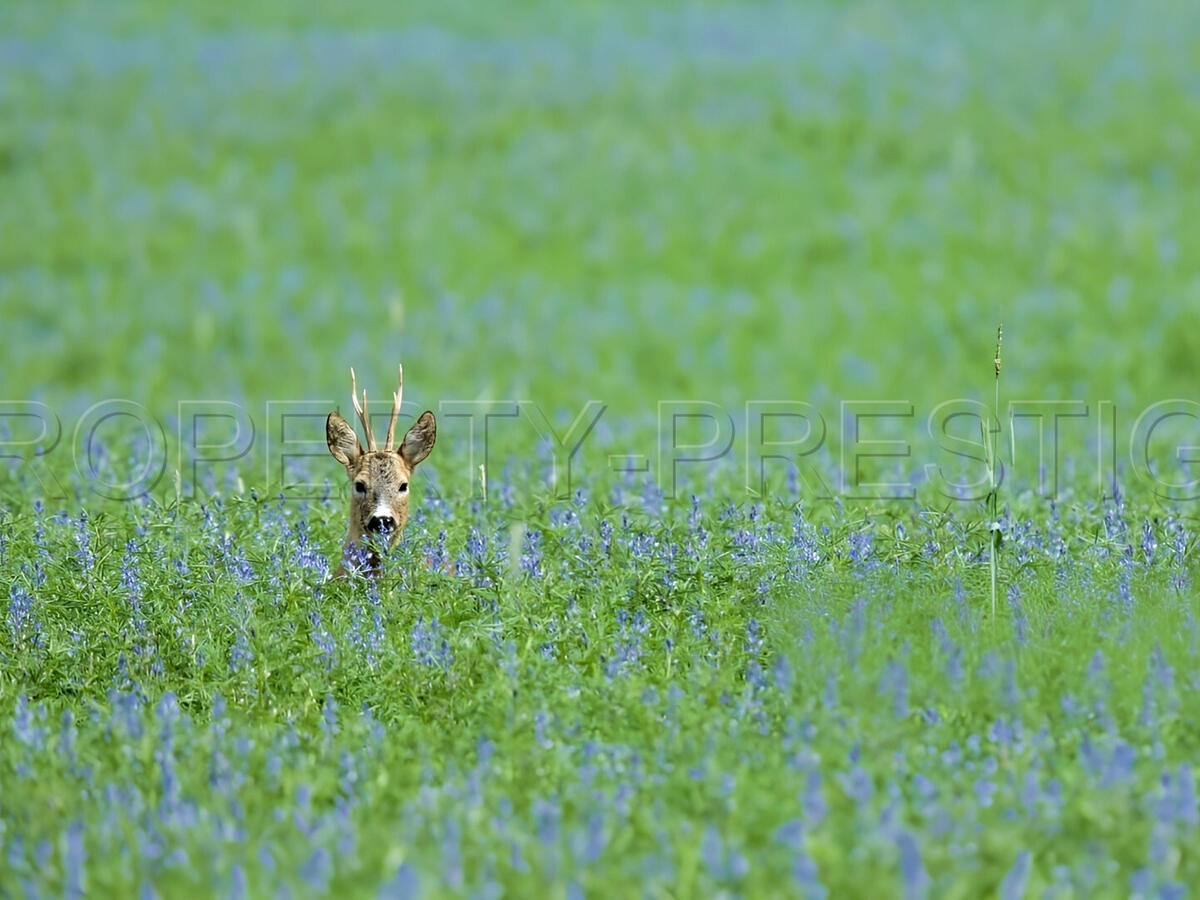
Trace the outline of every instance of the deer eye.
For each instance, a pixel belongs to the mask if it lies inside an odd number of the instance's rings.
[[[367,486],[365,482],[361,480],[357,480],[354,485],[355,493],[361,494],[365,494],[367,491]]]
[[[401,482],[399,486],[399,491],[402,493],[407,492],[408,488],[408,482]]]

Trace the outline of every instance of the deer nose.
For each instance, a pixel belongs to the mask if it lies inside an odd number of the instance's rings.
[[[395,519],[391,516],[386,516],[373,515],[368,519],[367,526],[368,531],[378,534],[385,533],[389,533],[395,529]]]

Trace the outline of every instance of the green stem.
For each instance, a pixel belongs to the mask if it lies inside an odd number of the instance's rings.
[[[998,521],[998,495],[996,477],[998,443],[993,441],[989,430],[989,439],[988,443],[990,460],[989,471],[990,492],[989,497],[989,521],[990,542],[989,563],[991,582],[991,607],[993,626],[996,618],[997,594],[997,553],[999,541],[999,533],[995,526]],[[997,372],[995,383],[994,414],[999,427],[999,377]]]

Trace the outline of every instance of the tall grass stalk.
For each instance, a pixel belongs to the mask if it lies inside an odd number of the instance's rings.
[[[999,381],[1001,364],[1002,322],[998,327],[994,363],[994,397],[993,416],[997,427],[994,433],[989,424],[983,425],[987,459],[989,490],[986,501],[989,537],[989,562],[991,593],[991,615],[995,622],[997,602],[997,571],[998,553],[1002,540],[1002,531],[999,520],[998,507],[998,483],[997,479],[998,459],[998,450],[996,438],[1000,429],[999,406]]]

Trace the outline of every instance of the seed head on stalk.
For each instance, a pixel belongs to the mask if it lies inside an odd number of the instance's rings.
[[[989,492],[986,502],[988,516],[990,520],[989,564],[991,587],[991,610],[993,624],[996,616],[997,586],[997,556],[1003,540],[1002,528],[999,522],[998,485],[996,477],[998,465],[997,448],[990,434],[990,429],[985,429],[985,436],[987,440]],[[999,377],[1001,369],[1001,350],[1003,326],[1001,322],[997,329],[997,337],[994,358],[994,375],[995,399],[993,412],[999,424]]]

